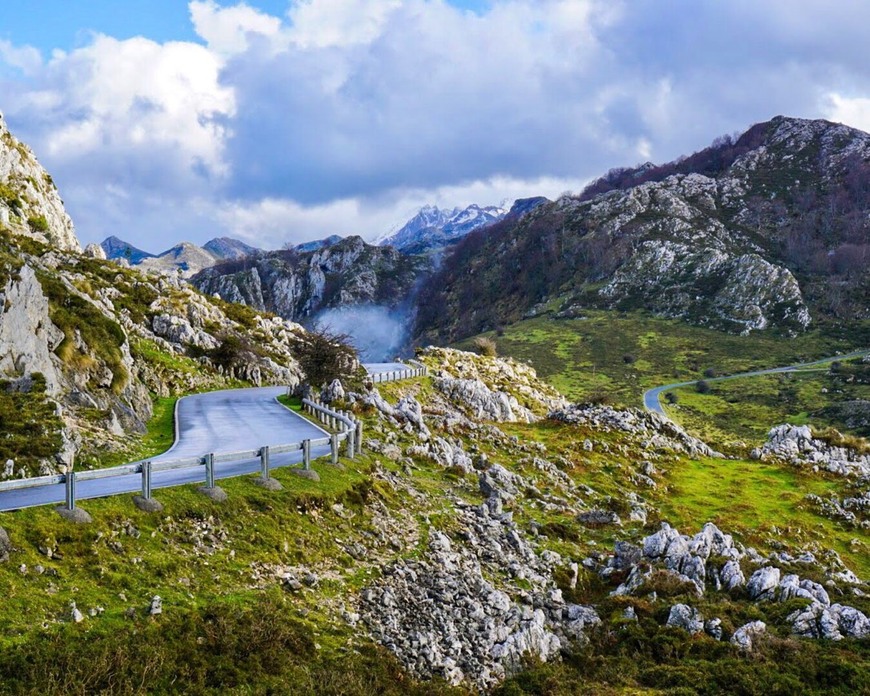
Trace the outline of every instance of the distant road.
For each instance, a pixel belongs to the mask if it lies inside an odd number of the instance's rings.
[[[163,454],[150,458],[154,461],[199,457],[206,454],[258,449],[263,446],[295,443],[307,439],[323,438],[326,431],[277,402],[276,398],[287,391],[282,386],[219,391],[187,396],[178,401],[176,413],[176,443]],[[0,492],[0,511],[65,502],[65,484]],[[110,478],[76,482],[77,499],[97,498],[122,493],[136,493],[141,491],[141,474],[132,474]],[[152,473],[152,485],[154,489],[193,483],[204,483],[205,469],[200,464],[184,468]],[[259,458],[215,464],[215,479],[221,479],[259,471]],[[270,467],[275,468],[302,462],[302,452],[294,452],[270,457]],[[312,458],[329,453],[329,446],[312,448]]]
[[[644,407],[648,410],[666,416],[660,401],[661,394],[676,388],[693,385],[702,380],[711,383],[751,377],[791,372],[802,370],[817,368],[834,361],[851,359],[870,355],[870,350],[861,350],[850,353],[798,364],[719,377],[709,378],[701,378],[694,380],[669,384],[653,388],[645,392],[643,396]]]

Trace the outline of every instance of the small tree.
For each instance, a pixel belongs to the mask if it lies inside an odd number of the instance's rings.
[[[305,376],[306,383],[313,388],[318,388],[337,379],[347,383],[356,378],[359,365],[356,351],[351,344],[349,336],[326,329],[308,330],[297,342],[295,348],[295,355]]]

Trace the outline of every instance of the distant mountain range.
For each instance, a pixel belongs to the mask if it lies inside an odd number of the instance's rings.
[[[374,242],[381,246],[392,246],[407,254],[416,254],[429,253],[443,249],[454,244],[470,232],[493,224],[503,219],[508,213],[505,209],[494,206],[481,207],[475,203],[465,208],[441,209],[436,206],[425,206],[399,230],[381,237]]]
[[[100,244],[108,260],[126,260],[130,265],[139,266],[146,270],[164,270],[169,271],[180,269],[184,276],[188,277],[219,262],[243,258],[262,251],[236,239],[225,237],[220,237],[211,240],[201,247],[189,242],[182,242],[159,254],[154,254],[142,250],[115,236],[110,236]]]

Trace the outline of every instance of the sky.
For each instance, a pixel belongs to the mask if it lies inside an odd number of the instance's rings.
[[[870,3],[858,0],[471,0],[127,0],[30,0],[5,7],[0,22],[0,109],[14,134],[32,147],[57,184],[84,244],[115,235],[155,253],[185,239],[200,244],[215,236],[232,236],[266,249],[334,235],[359,234],[370,240],[398,227],[424,205],[510,204],[515,198],[577,191],[612,167],[668,161],[777,115],[829,119],[870,131]]]

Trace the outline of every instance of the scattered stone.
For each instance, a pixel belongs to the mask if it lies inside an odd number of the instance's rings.
[[[153,498],[145,498],[140,495],[133,495],[133,504],[141,511],[149,513],[158,513],[163,511],[164,507],[159,501]]]
[[[677,604],[671,607],[669,616],[666,625],[681,628],[692,634],[700,633],[704,630],[705,626],[703,618],[697,610],[684,604]]]
[[[149,608],[149,615],[154,616],[160,615],[163,613],[163,609],[162,598],[157,595],[152,597]]]
[[[60,506],[55,508],[58,514],[66,520],[79,524],[88,524],[93,522],[91,515],[81,508],[77,507],[72,510],[67,509],[65,506]]]
[[[721,619],[715,617],[714,619],[708,620],[704,623],[704,630],[706,634],[718,641],[722,639],[723,635],[723,630],[721,626]]]
[[[283,485],[276,479],[271,477],[265,478],[258,476],[251,479],[255,486],[256,485],[270,491],[278,491],[283,490]]]
[[[216,503],[222,503],[229,499],[224,490],[217,486],[211,488],[203,486],[198,489],[198,491]]]
[[[613,511],[601,509],[594,509],[580,513],[577,517],[578,521],[585,525],[591,526],[622,525],[622,521],[618,515]]]
[[[76,602],[72,601],[69,603],[70,617],[75,623],[80,623],[84,620],[84,616],[80,610],[76,607]]]
[[[4,528],[0,527],[0,563],[8,561],[11,552],[13,548],[7,532]]]

